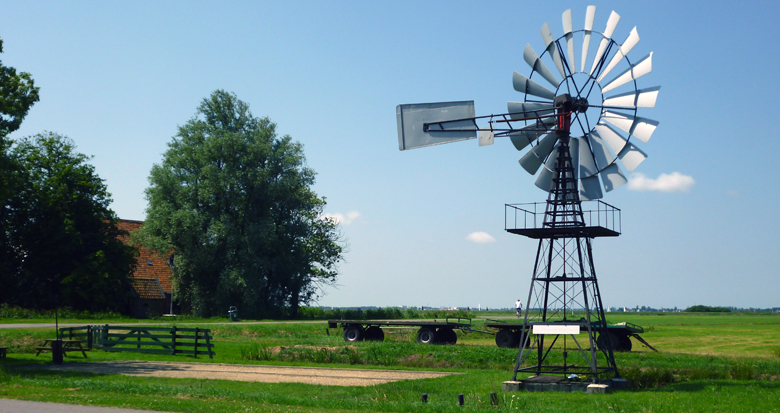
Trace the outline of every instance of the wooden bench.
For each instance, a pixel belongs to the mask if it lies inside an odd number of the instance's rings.
[[[82,352],[84,358],[87,358],[86,351],[89,350],[82,347],[81,340],[59,340],[62,341],[62,351],[63,355],[66,355],[67,351],[73,351]],[[36,355],[37,356],[42,352],[52,351],[52,342],[57,341],[53,339],[46,339],[43,345],[36,347],[37,352]]]

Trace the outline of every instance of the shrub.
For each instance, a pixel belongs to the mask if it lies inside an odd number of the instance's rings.
[[[239,351],[240,353],[240,357],[244,360],[264,361],[268,361],[273,359],[273,353],[271,349],[266,346],[262,346],[256,343],[249,344],[251,345],[241,347]]]
[[[652,367],[648,368],[641,368],[634,366],[622,369],[622,375],[628,382],[630,387],[636,389],[644,389],[662,386],[668,384],[675,382],[675,378],[673,373],[670,370]]]
[[[756,376],[754,369],[752,365],[742,364],[731,365],[730,371],[730,375],[731,379],[736,380],[753,380]]]
[[[55,310],[29,309],[10,306],[5,303],[0,304],[0,318],[13,319],[54,319],[56,316],[62,319],[76,319],[99,320],[108,319],[112,320],[126,318],[122,315],[115,312],[95,312],[74,310],[67,307],[59,309],[55,315]]]
[[[712,307],[701,305],[695,305],[697,306],[693,306],[686,309],[685,312],[731,312],[731,309],[724,307]]]

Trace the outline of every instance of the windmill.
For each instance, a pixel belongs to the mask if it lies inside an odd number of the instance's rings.
[[[547,202],[527,205],[506,205],[506,231],[538,240],[537,254],[523,320],[525,328],[515,337],[507,337],[519,348],[512,381],[529,372],[539,378],[551,375],[584,376],[595,384],[608,377],[620,377],[612,350],[620,345],[608,332],[592,254],[592,239],[599,237],[620,235],[620,210],[599,200],[605,193],[627,183],[625,171],[631,172],[648,157],[640,147],[648,141],[659,123],[638,116],[638,109],[654,107],[660,87],[638,88],[636,80],[652,71],[652,53],[633,63],[627,55],[640,40],[635,27],[621,44],[612,38],[621,16],[612,11],[603,32],[594,31],[596,6],[588,6],[583,30],[574,31],[571,9],[562,14],[563,35],[555,39],[547,22],[541,28],[543,48],[539,55],[530,44],[523,49],[523,58],[530,68],[529,77],[513,72],[513,88],[524,95],[523,102],[508,102],[508,113],[476,117],[473,101],[445,102],[401,105],[397,106],[399,149],[403,150],[477,138],[480,146],[493,144],[496,137],[508,137],[517,151],[526,151],[519,160],[520,166],[536,178],[535,185],[548,193]],[[592,210],[583,209],[583,200],[596,204]],[[581,54],[578,58],[574,48],[581,44]]]

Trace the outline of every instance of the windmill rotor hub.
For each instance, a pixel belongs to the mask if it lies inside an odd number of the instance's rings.
[[[557,117],[557,135],[562,136],[568,136],[570,132],[571,122],[571,116],[574,100],[569,94],[561,94],[563,95],[556,96],[554,100],[554,105]]]
[[[574,102],[572,96],[567,93],[566,94],[562,94],[555,97],[554,103],[554,107],[557,109],[571,110],[571,106]]]
[[[589,107],[589,104],[587,99],[583,97],[581,97],[577,99],[576,98],[573,104],[573,111],[580,113],[585,113]]]

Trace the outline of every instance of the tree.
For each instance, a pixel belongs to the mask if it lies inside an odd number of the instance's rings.
[[[683,311],[688,312],[731,312],[731,309],[724,307],[713,307],[701,305],[694,305],[696,306],[689,307]]]
[[[12,273],[14,266],[12,258],[13,254],[5,230],[8,226],[10,207],[7,202],[20,183],[16,181],[18,166],[7,153],[12,143],[6,136],[19,128],[22,121],[29,111],[33,104],[39,100],[38,89],[34,84],[30,74],[25,72],[17,74],[15,68],[4,66],[0,60],[0,274],[7,274]],[[0,53],[3,52],[3,42],[0,38]]]
[[[4,137],[15,130],[19,129],[22,121],[27,114],[32,105],[39,100],[38,88],[34,86],[34,82],[29,73],[23,72],[17,74],[15,68],[4,66],[0,60],[0,137]],[[3,42],[0,38],[0,54],[3,50]]]
[[[276,133],[276,125],[267,118],[257,118],[250,113],[248,105],[230,93],[218,89],[200,103],[195,116],[183,126],[169,144],[162,163],[152,168],[146,193],[149,204],[141,238],[144,244],[163,253],[175,249],[175,294],[182,305],[200,316],[223,315],[231,304],[240,306],[241,313],[253,316],[296,316],[299,303],[307,303],[316,298],[318,287],[334,283],[342,256],[337,223],[321,216],[326,202],[312,190],[315,172],[306,165],[302,145],[286,135],[279,137]]]
[[[67,138],[53,133],[44,133],[20,140],[11,150],[11,157],[20,166],[15,175],[23,184],[9,199],[9,220],[5,229],[13,263],[13,271],[2,275],[3,288],[0,292],[0,301],[30,308],[53,308],[59,305],[81,310],[100,311],[104,310],[125,311],[131,299],[128,276],[133,272],[136,251],[117,238],[123,234],[116,226],[117,216],[108,208],[111,198],[104,183],[95,172],[94,167],[86,163],[89,158],[75,151],[74,143]]]

